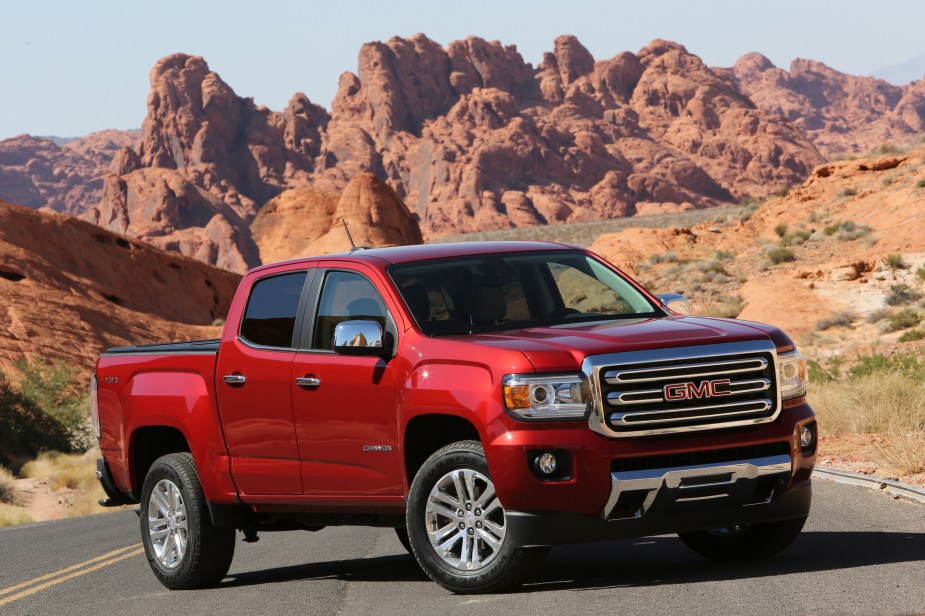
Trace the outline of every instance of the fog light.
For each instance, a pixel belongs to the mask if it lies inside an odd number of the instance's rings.
[[[544,474],[551,475],[556,471],[557,463],[556,457],[552,453],[546,452],[536,458],[535,464],[538,470]]]
[[[805,425],[801,427],[800,438],[801,448],[805,451],[811,449],[814,444],[815,438],[815,434],[811,424],[809,425]]]

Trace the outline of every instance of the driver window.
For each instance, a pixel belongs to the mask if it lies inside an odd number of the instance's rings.
[[[384,331],[387,313],[384,302],[372,283],[363,276],[355,273],[339,271],[330,271],[325,277],[317,313],[315,318],[312,348],[317,349],[333,350],[333,336],[336,325],[342,322],[359,319],[376,321]]]

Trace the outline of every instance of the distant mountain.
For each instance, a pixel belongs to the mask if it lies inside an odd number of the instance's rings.
[[[912,82],[925,78],[925,54],[921,54],[897,64],[879,69],[871,73],[871,76],[887,81],[895,85],[906,85]]]

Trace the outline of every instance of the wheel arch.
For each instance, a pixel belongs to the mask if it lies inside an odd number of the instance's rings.
[[[435,451],[453,442],[465,440],[472,440],[482,442],[479,432],[473,422],[461,416],[443,413],[428,413],[415,416],[405,425],[403,443],[405,471],[405,476],[409,486],[426,459]]]
[[[141,495],[141,489],[148,471],[155,460],[164,455],[183,452],[191,453],[189,441],[182,431],[175,427],[163,425],[153,425],[136,428],[131,434],[129,449],[129,470],[131,478],[131,496],[137,501]]]

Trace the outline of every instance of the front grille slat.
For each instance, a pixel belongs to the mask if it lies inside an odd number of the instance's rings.
[[[604,432],[613,436],[632,436],[751,425],[773,420],[779,411],[780,403],[777,391],[776,363],[773,347],[751,344],[744,353],[740,343],[729,344],[610,355],[597,366],[601,413],[599,421]]]

